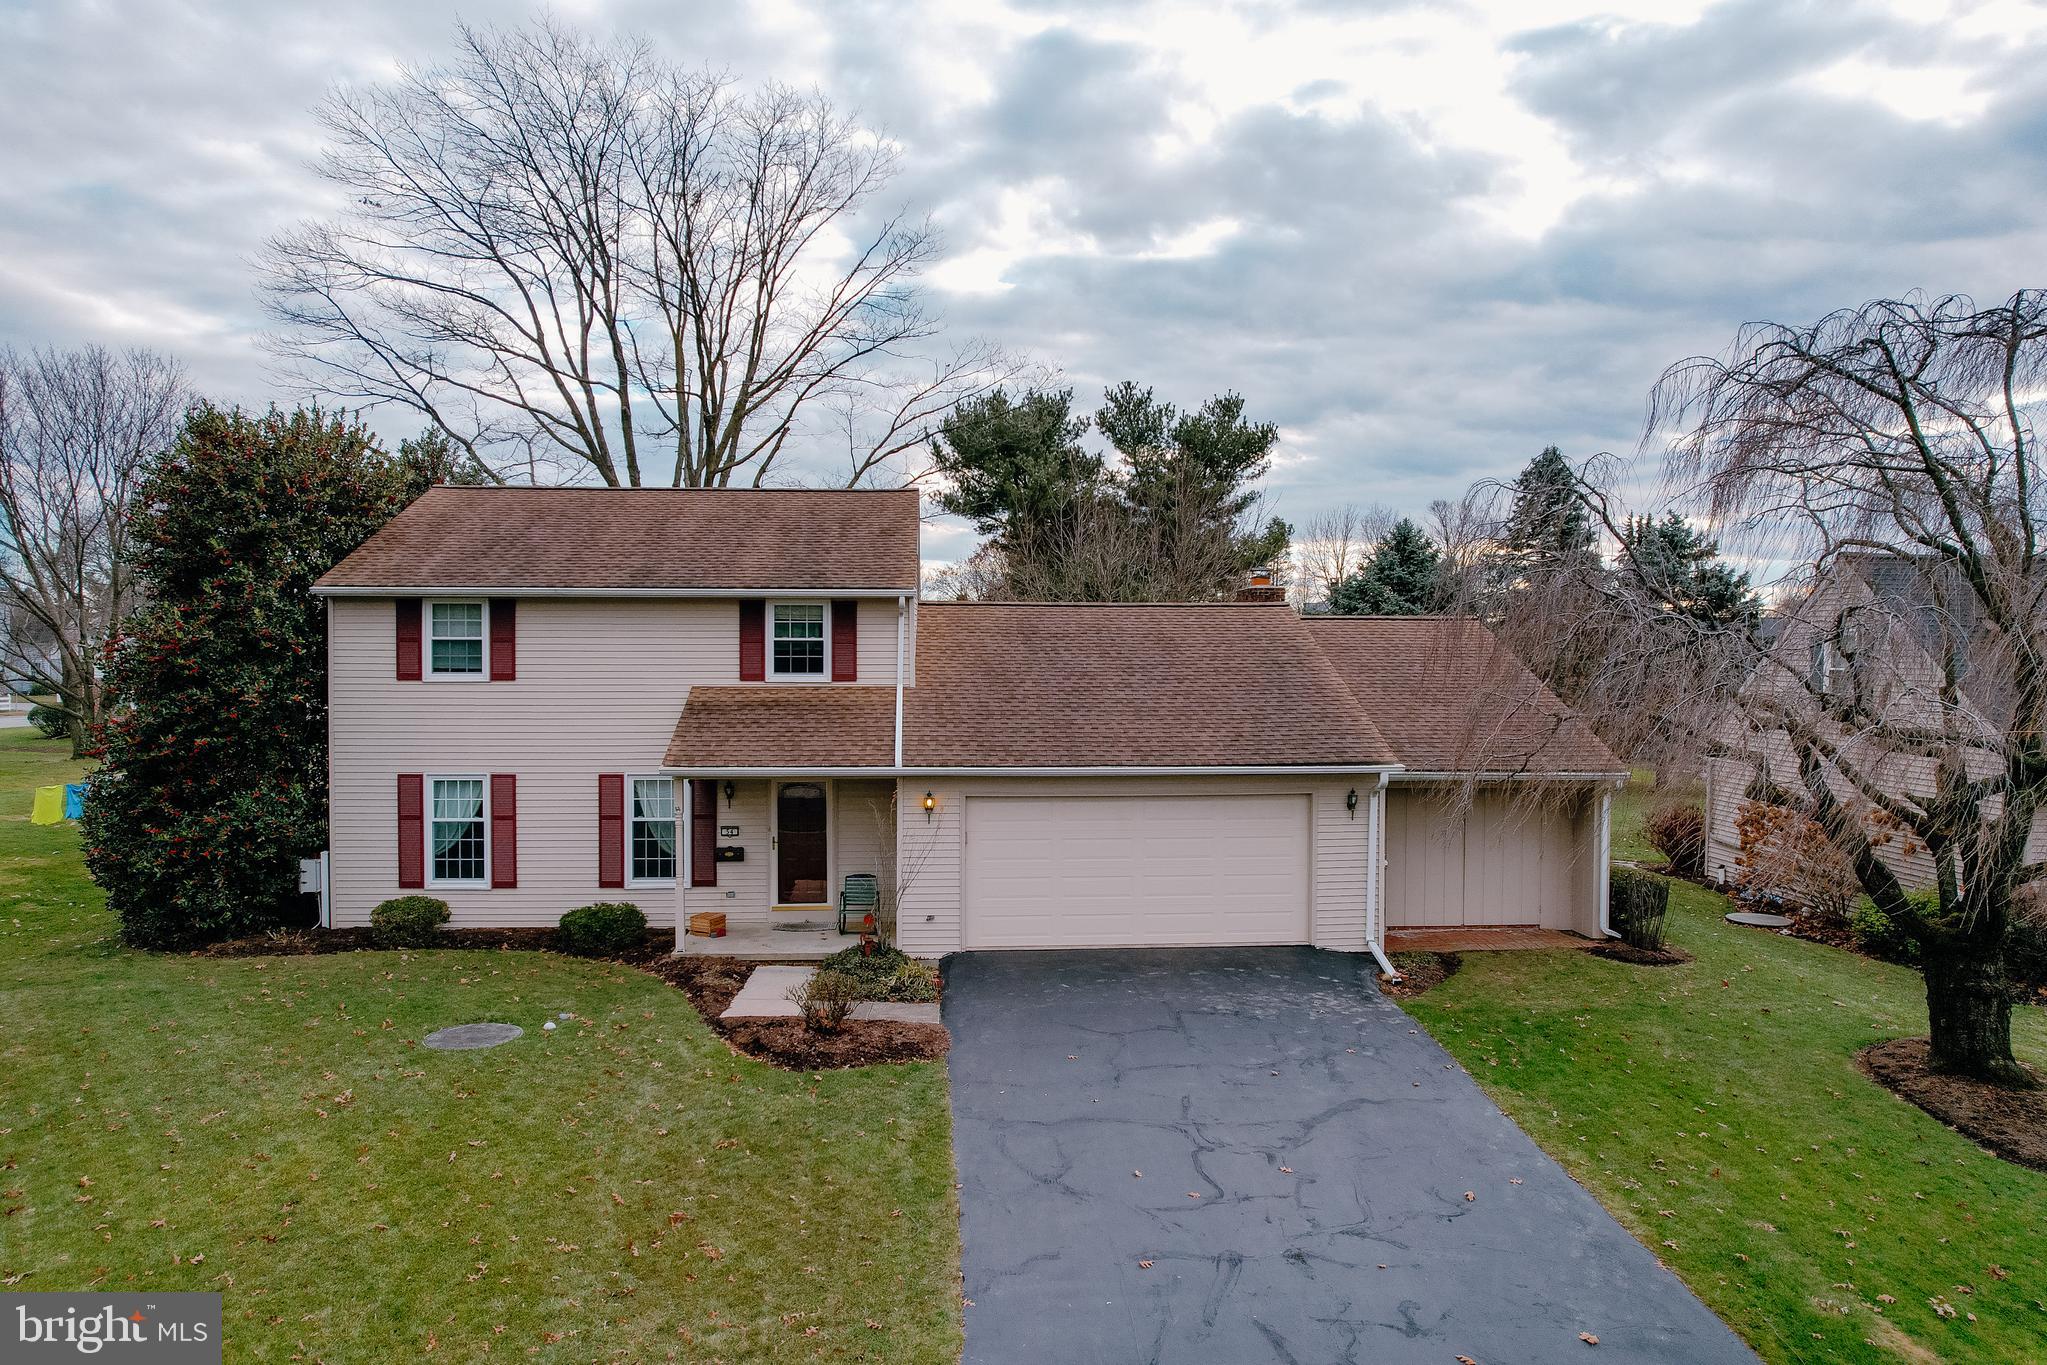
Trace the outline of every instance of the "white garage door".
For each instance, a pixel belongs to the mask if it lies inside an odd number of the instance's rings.
[[[1306,796],[1046,797],[971,796],[966,800],[965,943],[968,949],[1289,944],[1309,942],[1309,804]]]

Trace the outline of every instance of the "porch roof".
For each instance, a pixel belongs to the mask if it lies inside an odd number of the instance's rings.
[[[862,685],[814,686],[701,686],[690,688],[665,758],[668,767],[704,769],[772,767],[793,769],[882,768],[894,764],[894,688]]]

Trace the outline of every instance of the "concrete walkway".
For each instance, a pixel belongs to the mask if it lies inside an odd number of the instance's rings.
[[[800,1018],[802,1011],[788,996],[791,991],[807,983],[817,969],[801,966],[768,966],[756,968],[720,1018]],[[888,1021],[941,1024],[941,1008],[935,1003],[863,1001],[854,1005],[849,1018],[858,1021]]]
[[[1488,1365],[1758,1365],[1749,1349],[1494,1106],[1443,1050],[1374,987],[1370,959],[1300,949],[968,954],[949,959],[944,997],[962,1222],[967,1365],[1330,1365],[1452,1365],[1460,1356]]]

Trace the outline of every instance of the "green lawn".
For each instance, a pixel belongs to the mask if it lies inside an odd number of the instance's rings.
[[[957,1230],[945,1074],[937,1064],[794,1076],[731,1054],[674,988],[629,969],[527,953],[441,952],[213,961],[127,952],[81,866],[74,827],[28,825],[30,788],[74,776],[62,745],[16,729],[0,733],[0,1277],[17,1289],[136,1288],[222,1291],[228,1360],[374,1361],[433,1354],[434,1359],[952,1362],[960,1349]],[[490,1052],[433,1053],[417,1044],[435,1026],[490,1018],[523,1024],[528,1036]],[[552,1034],[539,1027],[559,1010],[574,1014]]]
[[[1688,966],[1638,969],[1569,952],[1465,954],[1463,971],[1407,1006],[1508,1113],[1771,1362],[2014,1362],[2047,1360],[2047,1177],[1997,1160],[1862,1076],[1852,1058],[1867,1043],[1926,1031],[1921,983],[1914,973],[1826,947],[1724,924],[1725,900],[1690,884],[1674,883],[1670,940],[1697,955]],[[2047,1065],[2047,1017],[2026,1009],[2016,1027],[2021,1054]],[[1938,1316],[1933,1299],[1954,1305],[1954,1318]]]

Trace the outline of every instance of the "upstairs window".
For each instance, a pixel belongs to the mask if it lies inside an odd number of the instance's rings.
[[[630,880],[636,883],[671,883],[677,876],[677,831],[674,781],[668,777],[631,778]]]
[[[823,603],[776,603],[770,605],[770,671],[772,676],[792,678],[822,678],[827,675],[826,608]]]
[[[482,778],[434,778],[431,783],[432,820],[429,835],[432,883],[486,885],[485,783]]]
[[[483,678],[485,674],[485,604],[481,601],[444,601],[430,603],[428,614],[428,676],[440,678]]]

